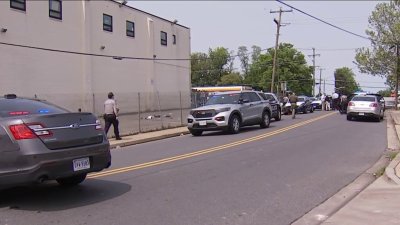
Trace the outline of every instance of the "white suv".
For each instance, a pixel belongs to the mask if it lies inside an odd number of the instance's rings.
[[[200,136],[203,131],[224,130],[234,134],[238,133],[240,131],[240,127],[251,125],[259,125],[263,128],[269,127],[272,112],[270,104],[266,101],[255,91],[237,91],[233,92],[224,92],[215,94],[210,97],[204,106],[197,108],[191,110],[187,118],[188,128],[192,135],[196,136]]]

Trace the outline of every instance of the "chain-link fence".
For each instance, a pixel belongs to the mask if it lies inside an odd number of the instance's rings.
[[[139,92],[125,93],[114,92],[115,97],[119,110],[119,127],[121,135],[126,135],[165,129],[183,126],[187,124],[186,119],[192,105],[192,101],[190,93],[186,92],[148,93]],[[85,96],[71,94],[53,95],[48,94],[34,95],[35,98],[43,99],[63,107],[71,111],[93,112],[101,120],[104,126],[104,121],[102,116],[104,112],[104,102],[107,98],[107,93],[97,93]],[[110,137],[114,136],[112,127],[107,134]]]

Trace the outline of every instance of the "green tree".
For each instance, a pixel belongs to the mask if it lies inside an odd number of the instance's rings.
[[[252,48],[252,52],[251,61],[253,62],[257,61],[261,53],[261,49],[262,50],[259,46],[253,45]]]
[[[307,65],[304,54],[295,49],[292,44],[285,43],[281,43],[278,48],[277,63],[277,67],[275,80],[277,86],[281,83],[286,82],[288,90],[293,91],[297,94],[311,95],[312,91],[312,67]],[[271,85],[272,71],[272,65],[274,52],[274,48],[269,48],[265,54],[262,54],[251,64],[248,76],[246,77],[244,83],[260,87],[265,91],[269,90]]]
[[[335,88],[337,93],[346,94],[344,95],[349,95],[353,93],[359,89],[359,87],[354,78],[356,76],[355,75],[351,69],[347,67],[343,67],[335,70],[334,74],[335,82]]]
[[[212,77],[211,79],[210,67],[208,61],[208,56],[206,53],[202,53],[196,52],[198,53],[192,53],[191,56],[191,78],[192,86],[205,86],[210,83],[211,83]]]
[[[232,72],[233,68],[233,59],[230,55],[227,48],[219,47],[214,49],[209,49],[208,53],[203,53],[197,52],[191,54],[191,76],[192,86],[215,86],[220,80],[223,75]]]
[[[227,85],[241,85],[243,82],[242,76],[237,72],[233,72],[233,73],[226,74],[221,77],[221,81],[218,82],[218,85],[222,86]]]
[[[395,82],[396,66],[396,55],[393,46],[400,46],[400,0],[385,2],[377,4],[369,19],[369,29],[366,30],[366,33],[369,37],[371,41],[371,48],[366,48],[364,47],[356,50],[356,63],[361,72],[370,74],[376,76],[386,77],[387,83],[393,87]]]
[[[378,91],[377,93],[383,96],[384,97],[390,97],[391,95],[391,88],[389,88],[387,89]]]
[[[243,77],[246,77],[248,73],[249,69],[249,56],[248,51],[246,46],[240,46],[238,49],[238,56],[241,64],[241,68],[243,73]]]

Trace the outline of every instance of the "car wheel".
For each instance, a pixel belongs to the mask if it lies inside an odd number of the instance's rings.
[[[347,116],[347,120],[351,121],[352,120],[352,116],[348,115]]]
[[[69,177],[61,178],[55,180],[61,185],[64,186],[74,186],[79,184],[83,182],[85,179],[87,175],[86,173],[82,173],[84,174],[80,174]]]
[[[240,120],[238,116],[236,115],[232,115],[229,121],[228,129],[231,134],[235,134],[239,133],[240,129]]]
[[[381,120],[385,119],[384,118],[384,111],[383,111],[381,116],[380,117]]]
[[[280,121],[282,116],[281,110],[279,108],[278,110],[278,114],[275,118],[275,121]]]
[[[270,116],[268,112],[264,111],[262,115],[262,121],[260,125],[261,128],[268,128],[270,124]]]
[[[313,113],[314,112],[314,108],[312,106],[310,109],[310,113]]]
[[[201,136],[203,131],[195,130],[190,130],[190,133],[194,136]]]

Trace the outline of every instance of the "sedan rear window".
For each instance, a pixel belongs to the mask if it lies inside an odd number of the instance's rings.
[[[376,100],[376,98],[371,96],[357,96],[353,97],[352,101],[360,101],[375,102]]]
[[[19,98],[15,99],[0,99],[0,117],[8,117],[24,115],[46,114],[50,114],[65,113],[69,111],[62,108],[54,105],[50,103],[41,101],[26,99],[22,99]]]

